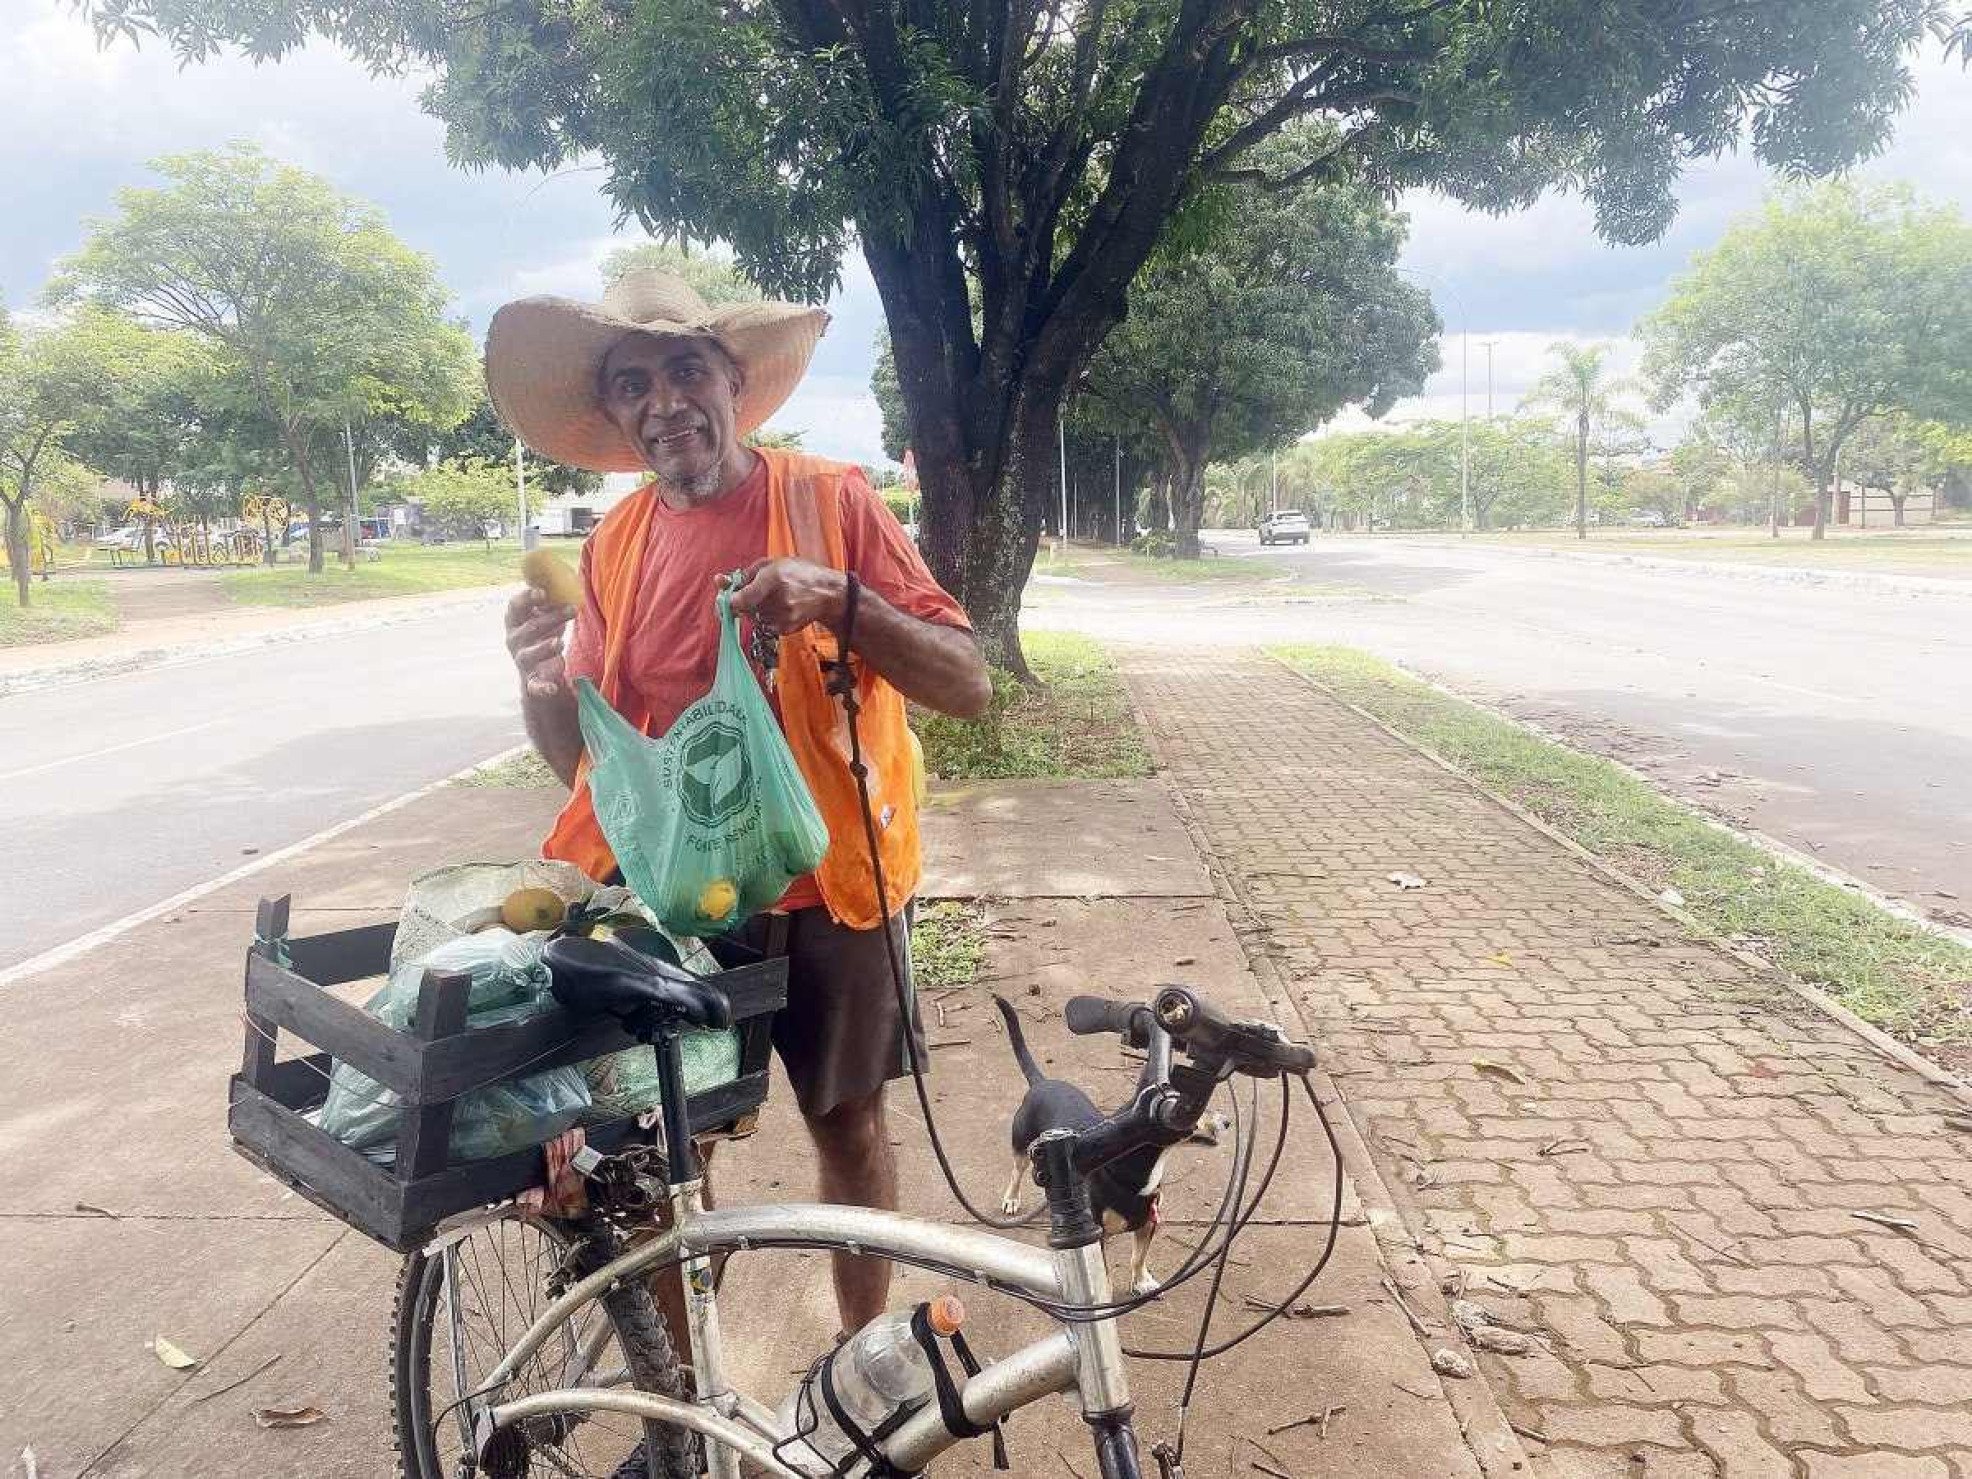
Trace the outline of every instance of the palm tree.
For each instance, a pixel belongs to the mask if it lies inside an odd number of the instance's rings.
[[[1616,424],[1635,425],[1640,418],[1620,405],[1618,399],[1631,391],[1630,381],[1606,377],[1609,346],[1603,343],[1582,345],[1557,340],[1548,351],[1559,360],[1532,388],[1522,404],[1555,410],[1573,421],[1576,469],[1576,531],[1579,539],[1586,539],[1587,471],[1592,434],[1596,428]]]

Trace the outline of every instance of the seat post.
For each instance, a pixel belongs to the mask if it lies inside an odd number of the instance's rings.
[[[660,1105],[666,1145],[667,1184],[674,1187],[698,1181],[701,1172],[691,1131],[680,1032],[674,1023],[659,1028],[652,1038],[660,1078]]]

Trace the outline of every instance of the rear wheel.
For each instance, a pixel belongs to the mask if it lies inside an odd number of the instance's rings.
[[[490,1223],[438,1254],[412,1253],[401,1271],[393,1329],[392,1394],[400,1472],[404,1479],[470,1479],[480,1473],[460,1399],[475,1392],[501,1358],[551,1301],[550,1279],[581,1276],[609,1261],[618,1247],[607,1229],[514,1217]],[[642,1281],[629,1281],[582,1311],[522,1367],[504,1391],[509,1397],[580,1386],[634,1388],[682,1398],[688,1386],[667,1327]],[[691,1433],[610,1413],[569,1413],[517,1425],[499,1466],[503,1474],[578,1479],[694,1479],[701,1471]]]

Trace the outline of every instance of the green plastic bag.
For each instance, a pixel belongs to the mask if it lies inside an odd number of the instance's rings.
[[[668,931],[700,936],[726,933],[779,900],[791,881],[816,868],[828,848],[828,832],[771,709],[742,651],[729,588],[715,597],[722,635],[711,691],[687,708],[660,739],[647,738],[615,711],[587,679],[576,680],[580,724],[591,763],[588,780],[594,812],[627,883]]]

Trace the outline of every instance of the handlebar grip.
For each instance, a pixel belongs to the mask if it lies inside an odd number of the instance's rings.
[[[1305,1073],[1315,1068],[1314,1050],[1286,1039],[1276,1028],[1259,1022],[1237,1022],[1230,1020],[1200,994],[1180,985],[1160,987],[1152,1010],[1156,1020],[1174,1040],[1194,1055],[1228,1060],[1244,1072],[1270,1076],[1278,1072]]]
[[[1131,1035],[1138,1026],[1138,1014],[1149,1010],[1139,1003],[1113,1002],[1099,997],[1082,995],[1071,998],[1065,1005],[1065,1019],[1070,1032],[1079,1035],[1112,1034]]]

